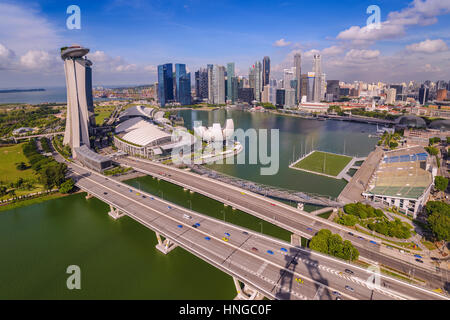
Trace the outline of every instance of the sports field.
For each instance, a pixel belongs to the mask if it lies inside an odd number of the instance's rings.
[[[305,158],[295,164],[294,167],[297,168],[319,173],[333,176],[337,176],[346,166],[352,159],[351,157],[347,156],[339,155],[317,151],[315,151]]]

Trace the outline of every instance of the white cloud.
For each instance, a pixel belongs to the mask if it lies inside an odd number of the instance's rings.
[[[427,40],[418,43],[414,43],[405,47],[408,51],[426,53],[433,53],[445,51],[449,50],[447,45],[442,39],[438,39],[434,40],[427,39]]]
[[[408,7],[400,11],[391,12],[388,16],[388,20],[394,24],[403,25],[428,25],[433,24],[437,22],[437,16],[439,16],[450,12],[450,1],[446,0],[414,0]]]
[[[144,67],[144,70],[151,73],[156,73],[157,71],[157,66],[153,65],[148,65]]]
[[[404,36],[406,27],[414,25],[428,25],[436,23],[438,16],[446,14],[450,12],[450,0],[414,0],[408,7],[400,11],[390,12],[386,21],[382,22],[379,29],[366,27],[352,26],[338,34],[337,39],[351,41],[355,44],[368,44],[380,40],[389,39]]]
[[[273,43],[273,46],[278,47],[283,47],[288,46],[292,43],[290,42],[286,42],[284,38],[282,38],[278,40]]]
[[[30,50],[20,57],[20,66],[22,70],[31,71],[38,71],[51,72],[56,66],[59,61],[57,55],[52,55],[48,52],[43,50]]]
[[[420,68],[420,71],[430,73],[438,73],[442,71],[442,69],[436,66],[432,66],[431,64],[426,64]]]
[[[39,11],[31,4],[24,6],[8,3],[0,3],[0,40],[9,47],[14,49],[18,54],[22,54],[29,50],[49,50],[49,48],[57,48],[61,42],[61,38],[57,33],[57,29],[45,18],[41,16]]]
[[[348,29],[343,31],[338,34],[337,39],[342,40],[349,40],[361,44],[368,42],[372,42],[378,40],[398,37],[404,34],[404,28],[400,25],[394,25],[388,22],[381,23],[379,30],[375,28],[370,28],[366,26],[362,27],[357,26],[353,26]]]
[[[345,57],[351,59],[358,59],[369,60],[378,58],[380,55],[380,51],[378,50],[366,50],[352,49],[346,53]]]
[[[12,63],[15,56],[15,53],[4,45],[0,43],[0,70],[3,69],[7,69],[11,67],[11,63]]]
[[[330,46],[332,47],[325,48],[321,51],[322,55],[329,56],[333,56],[338,55],[344,52],[344,48],[339,46]]]

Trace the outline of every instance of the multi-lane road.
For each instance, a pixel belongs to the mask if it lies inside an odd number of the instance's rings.
[[[310,238],[321,229],[325,228],[339,234],[345,239],[350,240],[358,249],[361,257],[395,269],[407,274],[426,281],[429,288],[435,289],[448,287],[448,270],[442,269],[437,272],[424,268],[414,261],[413,263],[408,262],[402,254],[397,251],[390,252],[384,248],[381,252],[380,240],[351,230],[327,220],[313,216],[306,212],[294,208],[272,199],[261,196],[222,182],[186,171],[145,160],[128,157],[115,159],[122,164],[131,167],[138,171],[170,182],[199,193],[274,224],[295,234]]]
[[[174,243],[232,276],[254,288],[267,297],[275,299],[358,299],[445,299],[445,297],[425,289],[380,274],[379,286],[373,287],[365,280],[374,276],[373,272],[347,263],[343,261],[302,248],[293,246],[288,243],[227,223],[173,204],[114,180],[91,171],[74,163],[68,163],[69,174],[75,179],[76,185],[90,194],[111,205],[145,226],[169,239]]]

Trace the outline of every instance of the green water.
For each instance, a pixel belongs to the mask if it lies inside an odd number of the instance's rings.
[[[373,149],[378,139],[368,138],[369,133],[376,133],[376,126],[372,125],[340,121],[321,121],[304,119],[266,113],[253,113],[236,110],[229,110],[221,109],[216,111],[184,110],[179,113],[184,119],[185,126],[190,130],[195,121],[202,121],[203,125],[211,126],[215,122],[219,122],[223,126],[227,118],[233,118],[235,129],[239,128],[246,130],[250,128],[261,129],[280,129],[279,142],[280,149],[279,168],[277,175],[260,175],[261,164],[248,164],[250,163],[229,165],[225,164],[214,164],[209,167],[220,172],[248,180],[273,186],[336,197],[345,186],[345,180],[339,180],[288,168],[290,162],[313,149],[355,156],[367,156]],[[249,148],[245,146],[246,158],[247,160]],[[245,141],[239,141],[245,145]]]
[[[153,232],[126,216],[116,221],[108,216],[108,206],[97,199],[85,200],[83,193],[1,213],[0,220],[0,299],[233,299],[236,294],[231,277],[179,247],[166,256],[155,249],[156,238]],[[81,290],[68,290],[66,286],[66,268],[70,265],[78,265],[81,269]]]

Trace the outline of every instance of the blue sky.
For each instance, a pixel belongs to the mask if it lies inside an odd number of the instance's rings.
[[[238,75],[247,75],[249,66],[266,55],[271,57],[274,78],[280,77],[282,69],[292,65],[292,57],[297,52],[302,52],[304,72],[310,71],[312,53],[322,53],[323,69],[329,79],[397,82],[411,80],[450,80],[450,0],[316,1],[203,1],[198,0],[168,1],[115,0],[111,1],[13,1],[5,0],[0,5],[0,87],[47,85],[57,85],[64,81],[62,63],[57,57],[59,47],[77,43],[92,49],[88,57],[94,62],[94,84],[132,84],[151,83],[156,80],[156,65],[169,62],[186,64],[191,72],[208,63],[219,64],[235,61]],[[73,3],[81,8],[81,30],[67,30],[66,25],[66,8]],[[381,12],[381,30],[366,31],[366,21],[369,16],[366,12],[368,5],[379,5]]]

